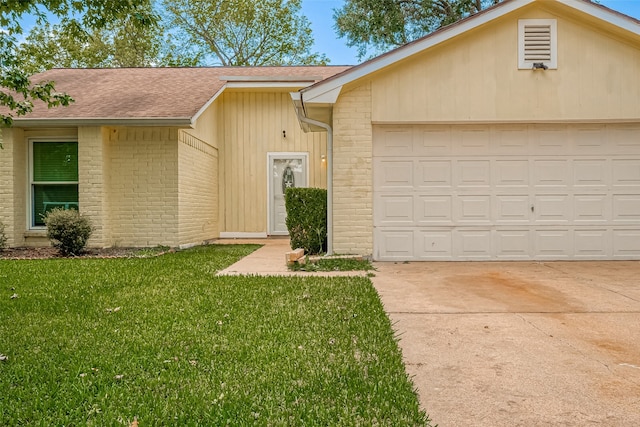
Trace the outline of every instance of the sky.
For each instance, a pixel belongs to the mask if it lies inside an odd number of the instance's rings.
[[[346,39],[337,38],[334,28],[333,11],[342,7],[344,0],[302,0],[302,13],[310,20],[315,41],[314,51],[326,54],[329,57],[331,65],[354,65],[360,62],[357,57],[357,49],[346,46]],[[638,19],[640,19],[640,0],[599,0],[600,4]]]

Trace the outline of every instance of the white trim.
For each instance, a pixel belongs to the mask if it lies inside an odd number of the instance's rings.
[[[473,29],[479,27],[505,15],[537,1],[543,2],[548,0],[514,0],[508,2],[504,2],[450,26],[373,59],[356,66],[340,74],[336,77],[322,81],[302,90],[304,103],[320,103],[315,98],[322,99],[323,95],[327,93],[409,57],[444,42]],[[584,0],[554,0],[559,3],[619,27],[636,35],[640,35],[640,25],[631,18]]]
[[[57,136],[52,138],[42,137],[38,137],[28,138],[28,153],[27,184],[26,212],[27,218],[27,231],[40,231],[46,228],[43,226],[38,226],[34,225],[35,222],[33,206],[33,187],[34,183],[33,178],[33,142],[74,142],[78,145],[79,144],[77,136],[72,136],[66,137]],[[80,186],[79,181],[72,181],[49,182],[39,181],[38,184],[74,184],[78,185],[78,191]],[[79,169],[80,159],[78,154],[78,167]]]
[[[542,63],[549,69],[557,69],[558,65],[557,50],[557,36],[558,32],[556,19],[520,19],[518,22],[518,69],[528,70],[532,70],[535,63]],[[549,60],[526,60],[526,45],[525,41],[527,32],[526,29],[531,27],[548,27],[549,35],[550,39],[548,44],[549,50]]]
[[[110,117],[104,118],[97,117],[97,118],[78,117],[76,118],[38,118],[34,119],[26,118],[15,118],[13,122],[13,127],[19,128],[28,127],[68,127],[91,126],[162,126],[191,127],[191,117],[177,118],[114,118]]]
[[[267,233],[261,232],[251,233],[253,232],[219,232],[219,239],[243,239],[264,238],[268,238]]]
[[[266,84],[276,82],[311,82],[323,80],[322,76],[315,76],[311,75],[307,76],[286,75],[268,76],[249,75],[239,76],[227,75],[229,76],[220,76],[218,79],[229,82],[260,82]]]
[[[309,183],[309,152],[268,152],[267,155],[267,235],[271,235],[275,236],[282,235],[288,235],[288,233],[276,232],[272,230],[273,209],[272,200],[272,170],[273,160],[282,159],[300,159],[303,161],[305,169],[306,181],[305,187],[308,187]]]
[[[196,113],[190,120],[191,126],[195,127],[196,122],[198,119],[215,100],[222,94],[226,87],[226,85],[223,85],[213,96],[213,97],[208,100]]]

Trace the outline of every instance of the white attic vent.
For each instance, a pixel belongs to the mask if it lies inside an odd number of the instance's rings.
[[[550,69],[557,69],[557,21],[553,19],[527,19],[518,21],[519,65],[519,69],[533,69],[535,64],[543,64]]]

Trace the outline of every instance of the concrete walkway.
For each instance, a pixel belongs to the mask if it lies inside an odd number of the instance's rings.
[[[263,246],[251,254],[225,269],[216,274],[220,276],[245,275],[276,276],[314,276],[327,277],[350,276],[366,276],[367,272],[359,271],[333,272],[312,272],[290,271],[286,265],[285,260],[285,253],[291,251],[289,238],[268,238],[266,239],[225,239],[217,240],[214,244],[258,244]]]

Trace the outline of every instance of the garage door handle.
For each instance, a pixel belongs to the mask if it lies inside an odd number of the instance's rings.
[[[531,208],[531,212],[534,212],[534,207],[532,204]]]

